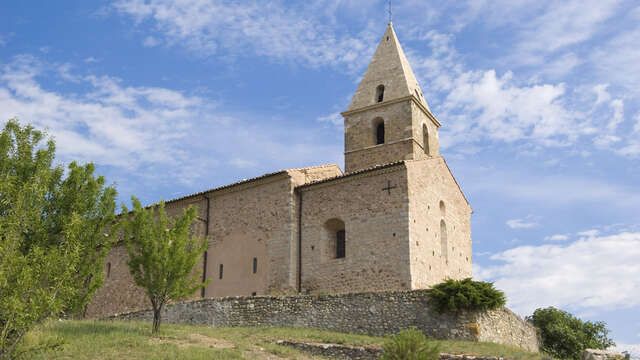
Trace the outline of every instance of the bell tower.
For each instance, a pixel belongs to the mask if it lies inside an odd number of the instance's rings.
[[[411,69],[390,22],[362,79],[347,111],[341,112],[344,119],[345,143],[345,169],[347,173],[402,160],[418,160],[439,155],[437,133],[440,123],[431,113],[417,81]]]

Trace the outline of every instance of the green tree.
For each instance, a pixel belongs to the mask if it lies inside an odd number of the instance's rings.
[[[193,207],[186,208],[183,215],[172,219],[167,216],[163,201],[154,207],[143,208],[139,200],[132,196],[133,210],[132,215],[123,203],[122,207],[124,236],[129,256],[128,265],[136,284],[145,289],[153,308],[154,317],[152,332],[157,333],[161,320],[161,311],[168,301],[175,300],[191,295],[208,283],[202,283],[194,268],[206,249],[206,241],[190,234],[191,225],[196,218],[197,210]]]
[[[455,280],[449,279],[434,286],[430,295],[435,304],[436,308],[439,312],[445,312],[449,311],[454,312],[462,310],[491,310],[496,309],[505,305],[506,299],[503,292],[495,288],[491,282],[473,281],[470,277],[462,280]]]
[[[390,338],[386,340],[383,346],[383,353],[381,357],[382,360],[435,360],[439,359],[440,348],[437,343],[431,344],[426,336],[420,330],[414,329],[407,329],[391,336]]]
[[[586,348],[597,349],[605,349],[615,345],[614,341],[607,337],[609,332],[605,322],[597,321],[599,322],[583,321],[569,313],[552,307],[536,309],[532,316],[527,317],[527,321],[531,322],[539,331],[542,339],[542,350],[556,358],[565,359],[580,359],[583,352]]]
[[[114,219],[116,189],[104,186],[104,179],[93,175],[94,168],[92,164],[81,166],[71,162],[66,177],[62,165],[53,166],[55,155],[55,142],[51,139],[44,141],[46,135],[30,126],[21,127],[17,120],[13,119],[8,121],[0,134],[0,358],[14,358],[26,349],[20,349],[21,340],[27,332],[50,316],[73,311],[81,311],[102,282],[104,258],[112,243],[112,237],[105,234],[106,228]]]

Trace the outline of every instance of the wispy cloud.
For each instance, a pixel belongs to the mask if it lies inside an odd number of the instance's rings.
[[[596,229],[592,229],[590,230],[582,231],[577,233],[577,235],[583,237],[592,238],[598,236],[600,233],[600,231]]]
[[[461,57],[453,46],[454,36],[432,31],[422,36],[432,50],[430,55],[426,56],[408,51],[415,71],[425,86],[423,90],[431,102],[440,101],[433,107],[443,124],[440,147],[452,151],[465,148],[463,144],[476,144],[488,141],[511,144],[523,141],[537,146],[572,149],[575,145],[596,146],[601,149],[607,149],[617,154],[635,155],[636,144],[627,131],[624,100],[609,93],[607,84],[594,84],[590,87],[571,87],[566,83],[540,83],[536,81],[523,81],[518,74],[508,71],[500,75],[494,70],[470,70],[466,64],[460,61]]]
[[[374,38],[379,36],[379,28],[374,32],[368,28],[357,34],[336,31],[336,24],[327,24],[324,11],[313,4],[302,6],[286,5],[277,1],[269,2],[248,1],[244,2],[201,0],[164,0],[149,2],[142,0],[119,0],[113,6],[118,12],[130,16],[138,23],[147,21],[151,23],[154,36],[145,38],[145,45],[158,44],[148,40],[158,36],[162,36],[168,45],[182,45],[197,53],[209,55],[218,54],[223,50],[232,55],[240,55],[245,53],[314,66],[329,65],[341,65],[351,69],[360,69],[373,53]]]
[[[506,224],[509,228],[514,229],[528,229],[537,227],[540,224],[522,219],[511,219],[506,221]]]
[[[337,126],[342,126],[344,122],[342,115],[338,112],[337,112],[324,116],[318,117],[317,121],[322,122],[327,122]]]
[[[569,239],[569,235],[567,234],[556,234],[549,236],[545,237],[545,241],[566,241]]]
[[[160,45],[161,43],[159,40],[152,36],[148,36],[144,39],[143,44],[146,47],[154,47]]]
[[[119,178],[129,181],[138,176],[158,182],[153,186],[177,182],[187,184],[205,179],[215,173],[221,163],[229,163],[238,168],[251,170],[257,175],[261,172],[290,167],[300,167],[317,163],[322,153],[326,162],[339,162],[341,151],[332,145],[323,144],[307,130],[288,126],[285,132],[275,121],[244,122],[243,118],[260,118],[259,114],[229,114],[218,108],[212,100],[166,88],[125,85],[123,80],[108,76],[84,75],[72,72],[72,67],[49,64],[32,56],[19,56],[0,68],[0,123],[13,117],[46,129],[56,140],[59,160],[91,161],[119,172]],[[86,91],[62,93],[47,89],[42,83],[41,79],[51,79]]]

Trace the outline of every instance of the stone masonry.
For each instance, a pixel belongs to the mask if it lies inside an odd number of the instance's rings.
[[[539,348],[539,341],[534,327],[506,308],[493,311],[479,312],[463,312],[456,314],[441,314],[435,311],[429,300],[429,290],[352,293],[325,295],[231,297],[183,302],[168,306],[162,315],[164,321],[171,323],[180,323],[204,325],[219,327],[254,326],[304,327],[378,336],[388,335],[413,327],[423,331],[430,338],[495,342],[537,352]],[[151,310],[112,315],[110,319],[151,321],[153,315]]]

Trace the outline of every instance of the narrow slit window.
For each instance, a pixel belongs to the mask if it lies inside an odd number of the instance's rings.
[[[219,267],[219,279],[223,279],[223,264],[220,264]]]
[[[426,124],[423,124],[423,149],[425,154],[429,156],[430,155],[429,142],[429,138],[428,129]]]
[[[448,260],[448,242],[447,229],[446,224],[444,220],[441,220],[440,224],[441,228],[440,238],[441,244],[441,255],[447,262]]]
[[[111,262],[107,263],[107,269],[106,274],[108,279],[110,277],[111,267],[111,263],[109,263]]]
[[[253,273],[256,274],[257,272],[258,262],[257,258],[253,258]]]
[[[345,235],[346,235],[345,230],[339,230],[336,234],[336,258],[344,258],[346,254],[346,250]]]
[[[384,89],[385,91],[384,85],[379,85],[376,90],[376,102],[378,102],[379,103],[383,101],[384,97]]]
[[[203,255],[203,267],[202,278],[202,282],[205,283],[207,279],[207,263],[208,253],[206,250]],[[207,288],[203,287],[201,289],[201,297],[205,298],[206,289]]]
[[[385,140],[385,131],[384,122],[380,122],[376,127],[376,145],[383,144],[384,144]]]

